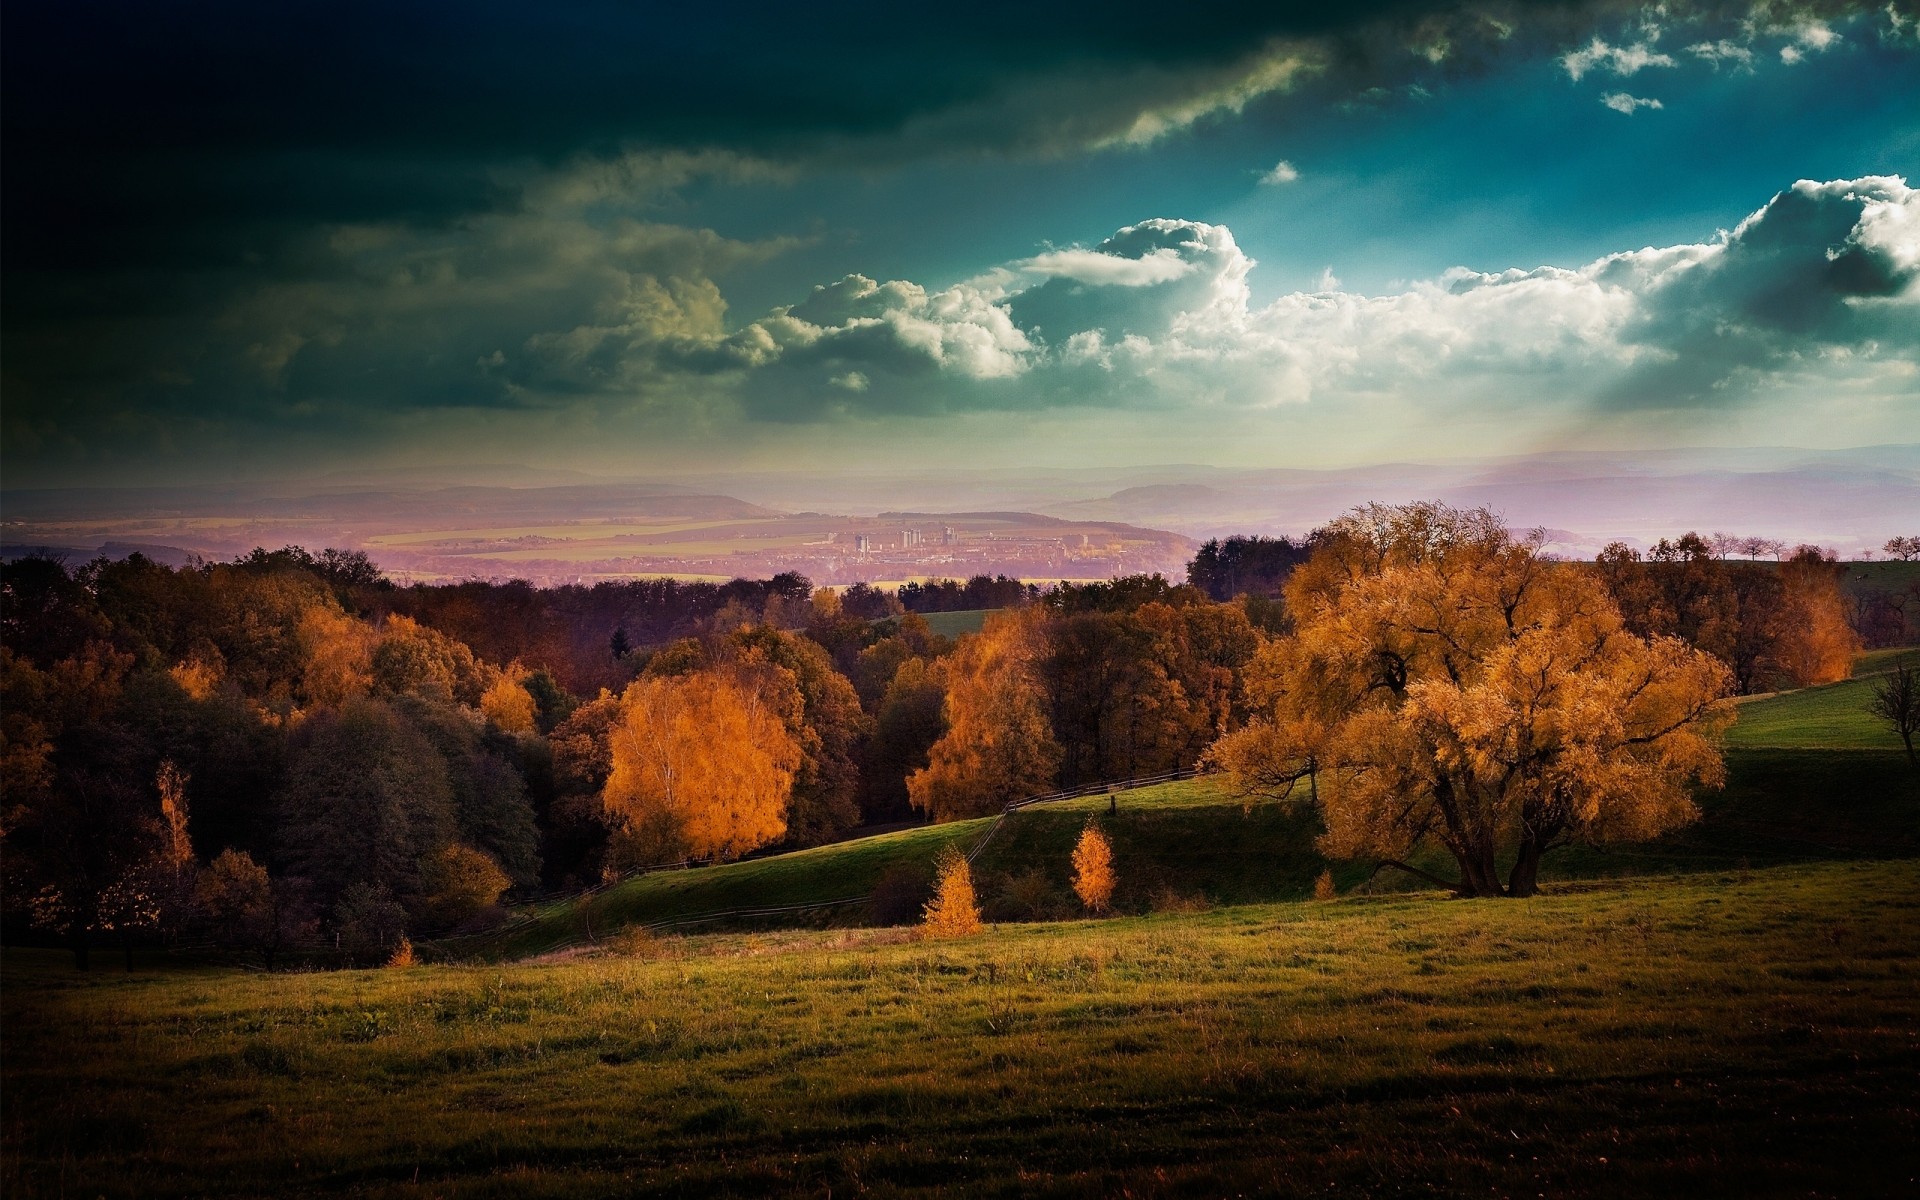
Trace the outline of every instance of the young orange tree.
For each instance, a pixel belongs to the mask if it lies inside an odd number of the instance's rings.
[[[1105,834],[1090,821],[1083,830],[1072,854],[1075,892],[1089,911],[1097,913],[1108,912],[1116,883],[1111,844]]]
[[[952,937],[978,933],[982,926],[969,866],[965,857],[950,846],[941,855],[936,865],[937,882],[934,895],[923,911],[923,929],[927,936]]]
[[[1248,690],[1259,717],[1217,743],[1211,755],[1247,793],[1284,795],[1306,780],[1324,813],[1326,854],[1395,864],[1469,896],[1532,895],[1542,853],[1568,840],[1621,841],[1647,838],[1695,818],[1691,786],[1721,784],[1724,770],[1715,735],[1728,720],[1719,699],[1731,688],[1730,672],[1719,660],[1670,637],[1641,638],[1627,631],[1604,585],[1589,568],[1544,560],[1533,543],[1515,540],[1492,513],[1420,504],[1369,507],[1339,521],[1286,587],[1295,633],[1265,645],[1249,669]],[[1444,880],[1406,864],[1415,849],[1440,846],[1458,863],[1458,879]],[[1497,858],[1512,855],[1504,885]]]

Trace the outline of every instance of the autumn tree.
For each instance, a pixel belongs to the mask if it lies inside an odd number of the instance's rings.
[[[1418,504],[1401,507],[1373,505],[1339,521],[1286,587],[1299,630],[1262,648],[1248,674],[1259,717],[1215,746],[1214,757],[1248,794],[1285,795],[1304,780],[1318,800],[1327,829],[1321,849],[1335,858],[1369,857],[1430,878],[1465,896],[1532,895],[1542,854],[1567,840],[1614,842],[1647,838],[1695,818],[1691,785],[1718,786],[1724,771],[1714,735],[1727,721],[1719,701],[1732,682],[1722,662],[1675,639],[1633,635],[1593,571],[1543,560],[1533,543],[1515,540],[1492,513]],[[1440,880],[1407,861],[1430,844],[1453,856],[1458,878]],[[1496,859],[1512,854],[1504,886]]]
[[[1779,569],[1785,592],[1785,611],[1777,654],[1782,671],[1797,686],[1811,686],[1847,679],[1860,649],[1859,640],[1849,621],[1849,604],[1840,584],[1844,568],[1816,546],[1801,546]]]
[[[790,674],[801,704],[788,730],[802,750],[802,758],[794,780],[787,818],[789,840],[800,845],[820,844],[860,824],[861,814],[858,801],[860,751],[873,726],[849,680],[835,669],[828,652],[807,637],[765,625],[737,631],[730,639],[732,651],[743,661],[763,661]]]
[[[311,704],[335,707],[368,693],[373,683],[372,658],[379,639],[370,626],[330,606],[316,603],[301,614],[297,629],[304,662],[301,682],[304,699]]]
[[[956,937],[978,933],[983,928],[968,860],[950,845],[941,854],[936,864],[936,881],[934,894],[925,907],[923,914],[923,931],[929,937]]]
[[[410,618],[396,615],[388,617],[370,661],[374,690],[382,694],[419,696],[428,699],[478,706],[488,685],[493,681],[490,670],[477,660],[467,645]]]
[[[453,928],[494,905],[512,882],[490,855],[469,846],[451,843],[426,857],[421,866],[422,915],[430,927],[444,930]]]
[[[534,698],[524,684],[528,673],[516,663],[499,673],[491,684],[481,694],[479,707],[486,719],[503,731],[516,734],[533,733],[536,727],[537,708]]]
[[[1101,913],[1108,911],[1116,883],[1111,845],[1105,834],[1091,820],[1083,829],[1072,854],[1073,890],[1090,912]]]
[[[1049,652],[1040,663],[1051,701],[1052,726],[1063,750],[1061,778],[1064,783],[1125,778],[1190,766],[1229,727],[1240,701],[1238,676],[1259,640],[1240,606],[1198,603],[1196,593],[1184,588],[1178,605],[1154,601],[1128,611],[1089,611],[1053,618],[1045,624]]]
[[[1052,788],[1059,768],[1060,750],[1049,723],[1047,698],[1036,665],[1045,648],[1042,614],[1035,608],[992,615],[982,631],[964,639],[940,669],[946,688],[946,732],[932,748],[928,765],[907,780],[912,805],[939,821],[982,815],[1012,800]]]
[[[677,677],[641,677],[624,691],[610,738],[610,772],[602,794],[606,812],[628,845],[628,858],[683,852],[698,857],[733,857],[778,839],[786,832],[786,808],[802,752],[781,718],[757,692],[715,669]]]

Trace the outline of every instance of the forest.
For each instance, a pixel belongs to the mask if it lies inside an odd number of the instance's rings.
[[[7,563],[0,578],[0,763],[6,939],[69,946],[82,966],[94,950],[195,944],[279,960],[379,963],[421,940],[489,928],[511,902],[573,891],[651,866],[815,845],[875,827],[976,817],[1036,792],[1199,766],[1223,769],[1249,797],[1311,786],[1327,811],[1326,844],[1348,857],[1398,863],[1426,843],[1452,856],[1461,894],[1530,894],[1539,854],[1566,841],[1642,837],[1686,819],[1688,788],[1717,781],[1712,716],[1723,697],[1844,679],[1860,648],[1920,641],[1920,585],[1851,585],[1847,565],[1815,546],[1741,558],[1738,540],[1686,534],[1643,553],[1615,544],[1592,563],[1555,562],[1487,514],[1416,505],[1360,509],[1302,539],[1236,538],[1206,543],[1181,582],[1154,575],[1044,588],[1004,578],[825,590],[794,574],[719,584],[652,579],[541,589],[520,582],[395,586],[364,554],[292,547],[174,569],[136,556],[75,565],[40,555]],[[1497,801],[1540,837],[1502,879],[1484,838],[1448,806],[1400,807],[1422,754],[1505,762],[1481,734],[1509,717],[1528,673],[1584,681],[1556,715],[1563,757],[1625,765],[1570,780],[1535,762],[1507,762]],[[982,630],[949,640],[920,613],[991,608]],[[1409,753],[1366,698],[1387,690],[1425,748]]]

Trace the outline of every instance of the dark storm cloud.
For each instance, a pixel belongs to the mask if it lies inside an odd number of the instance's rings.
[[[9,269],[123,265],[130,256],[183,266],[266,237],[277,223],[439,217],[512,202],[492,169],[504,162],[614,153],[623,147],[713,147],[782,159],[870,143],[900,154],[972,149],[1044,152],[1140,135],[1198,103],[1243,104],[1260,90],[1261,56],[1286,52],[1347,88],[1449,63],[1467,69],[1490,53],[1555,47],[1603,18],[1640,9],[1617,0],[1463,3],[1458,0],[1282,0],[1168,6],[1132,0],[1076,7],[991,0],[960,11],[889,3],[667,5],[663,4],[185,3],[21,0],[5,7],[6,223],[29,236],[10,238]],[[1753,3],[1693,6],[1747,17]],[[1765,12],[1861,5],[1758,5]]]
[[[376,429],[387,418],[444,408],[529,408],[582,396],[665,406],[691,393],[653,386],[661,375],[736,377],[773,357],[828,381],[821,400],[743,399],[749,414],[777,418],[877,403],[882,374],[926,381],[923,407],[1006,406],[1054,402],[1007,388],[1035,337],[1053,337],[1079,295],[1136,309],[1114,284],[1042,271],[1017,325],[983,296],[890,301],[888,325],[790,326],[769,351],[779,320],[730,333],[716,275],[782,247],[668,224],[657,203],[693,181],[794,178],[821,164],[865,166],[986,154],[1047,157],[1141,144],[1287,96],[1304,105],[1586,45],[1593,33],[1657,11],[1618,0],[1378,0],[1334,6],[1315,0],[1171,6],[1129,0],[1079,8],[996,1],[955,10],[888,4],[793,5],[15,2],[0,15],[0,145],[4,146],[6,448],[11,462],[205,437],[243,426],[264,438],[296,426]],[[1713,39],[1870,4],[1708,2],[1657,9],[1658,19]],[[1120,325],[1089,356],[1112,360]],[[1156,298],[1196,285],[1161,279]]]

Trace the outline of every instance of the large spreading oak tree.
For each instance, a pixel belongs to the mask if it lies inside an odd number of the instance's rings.
[[[1295,632],[1265,645],[1250,667],[1247,685],[1255,719],[1217,743],[1212,754],[1247,794],[1285,795],[1305,784],[1324,811],[1324,852],[1399,866],[1469,896],[1532,895],[1542,854],[1567,840],[1614,842],[1645,839],[1694,819],[1693,785],[1719,786],[1724,776],[1718,742],[1731,675],[1721,661],[1674,638],[1629,633],[1607,589],[1589,566],[1548,561],[1533,541],[1514,539],[1492,513],[1418,504],[1364,508],[1337,522],[1286,586]],[[1445,879],[1410,862],[1427,847],[1442,847],[1457,863],[1457,879]]]

